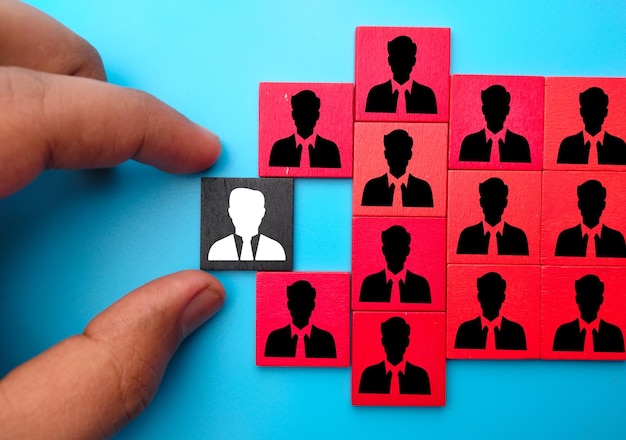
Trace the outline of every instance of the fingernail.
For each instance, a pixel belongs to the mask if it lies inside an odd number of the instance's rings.
[[[180,323],[185,338],[193,332],[220,310],[225,300],[225,294],[222,288],[216,288],[212,286],[208,286],[196,294],[188,304],[181,316]]]

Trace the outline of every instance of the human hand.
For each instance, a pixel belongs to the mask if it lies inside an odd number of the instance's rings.
[[[89,44],[48,16],[18,1],[0,0],[0,175],[0,198],[15,193],[47,168],[75,169],[111,167],[131,158],[169,172],[179,173],[196,172],[208,167],[218,158],[221,146],[217,137],[151,96],[139,91],[108,85],[99,55]],[[69,338],[15,369],[0,381],[0,438],[93,439],[109,437],[142,411],[156,391],[168,362],[182,340],[218,311],[225,298],[224,289],[215,278],[201,271],[184,271],[157,279],[137,289],[118,301],[91,321],[81,335]]]

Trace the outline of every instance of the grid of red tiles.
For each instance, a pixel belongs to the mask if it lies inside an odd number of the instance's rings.
[[[626,228],[626,193],[620,190],[626,158],[626,107],[626,80],[617,78],[552,78],[521,76],[450,75],[450,28],[359,27],[356,31],[355,93],[351,84],[261,83],[260,90],[259,175],[263,177],[353,177],[353,234],[351,291],[349,274],[309,273],[259,273],[257,280],[257,365],[348,366],[350,345],[349,312],[352,308],[352,401],[354,405],[445,405],[445,359],[553,359],[626,360],[622,330],[626,328],[626,296],[619,285],[626,273],[626,246],[622,231]],[[271,292],[286,291],[293,306],[290,310],[293,321],[285,336],[301,353],[272,355],[267,321],[274,303]],[[297,324],[296,287],[302,281],[315,288],[300,329]],[[316,309],[316,326],[311,324],[311,307]],[[331,351],[328,335],[336,336]]]

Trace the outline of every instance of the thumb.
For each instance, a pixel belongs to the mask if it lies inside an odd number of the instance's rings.
[[[15,369],[0,381],[0,424],[5,438],[54,439],[108,438],[141,412],[154,396],[169,360],[183,339],[219,310],[225,298],[223,287],[213,276],[200,271],[184,271],[160,278],[137,289],[115,303],[90,322],[82,335],[69,338]]]

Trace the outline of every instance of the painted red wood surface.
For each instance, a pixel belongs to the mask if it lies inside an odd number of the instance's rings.
[[[350,361],[350,273],[304,272],[258,272],[256,281],[257,301],[256,340],[256,364],[260,366],[313,366],[344,367],[349,365]],[[292,321],[287,303],[287,286],[301,280],[308,281],[316,291],[315,306],[310,318],[310,323],[319,328],[330,333],[334,340],[336,351],[336,358],[288,357],[265,356],[267,340],[271,332],[288,326]]]
[[[538,359],[540,352],[540,289],[541,277],[540,266],[509,265],[501,266],[466,265],[448,265],[447,322],[447,358],[452,359]],[[464,327],[463,334],[458,336],[459,348],[455,347],[460,326],[481,316],[483,312],[478,297],[477,279],[489,273],[498,273],[506,283],[505,296],[499,316],[519,325],[523,328],[525,349],[521,344],[517,345],[519,329],[515,324],[499,328],[510,342],[512,336],[517,339],[506,348],[489,347],[473,348],[466,348],[473,335],[468,334],[474,327],[471,322]]]
[[[441,312],[412,312],[404,313],[382,312],[353,312],[353,319],[352,398],[353,405],[392,406],[445,406],[446,371],[445,348],[445,314]],[[358,392],[363,373],[366,368],[383,362],[386,358],[381,335],[381,324],[392,317],[401,317],[410,327],[409,343],[404,356],[404,360],[426,371],[430,384],[430,394],[370,393]]]
[[[352,272],[352,310],[404,310],[445,311],[446,277],[445,230],[445,219],[437,218],[360,217],[353,219]],[[426,279],[430,287],[431,303],[388,302],[360,302],[359,299],[364,279],[368,276],[383,271],[387,266],[382,247],[381,232],[395,225],[402,226],[410,235],[410,252],[404,265],[406,269]]]
[[[562,232],[581,224],[582,219],[577,190],[578,186],[588,181],[597,180],[606,190],[605,207],[600,218],[602,224],[614,230],[623,237],[626,232],[626,193],[623,189],[624,185],[624,179],[622,173],[610,172],[571,172],[547,171],[543,174],[543,206],[542,239],[542,264],[557,265],[626,265],[626,258],[622,258],[587,256],[555,256],[558,238]],[[619,240],[611,240],[614,245],[619,246]]]
[[[346,83],[259,83],[259,177],[331,177],[348,178],[352,177],[353,109],[353,85]],[[328,168],[300,166],[296,167],[270,166],[270,154],[275,143],[296,133],[296,129],[292,115],[291,97],[304,90],[311,90],[320,100],[319,118],[315,126],[315,133],[320,136],[335,143],[338,147],[341,164],[341,168]]]
[[[447,124],[370,123],[356,123],[354,130],[354,153],[353,216],[415,216],[442,217],[446,216],[447,160]],[[407,168],[407,173],[427,182],[431,188],[433,200],[433,207],[404,207],[399,205],[389,206],[363,206],[363,192],[366,185],[370,180],[384,175],[390,170],[385,155],[384,136],[395,130],[405,130],[413,140],[412,155]]]
[[[599,310],[598,317],[607,323],[617,326],[623,338],[626,327],[626,295],[624,295],[624,280],[626,276],[626,267],[601,267],[597,266],[589,267],[565,267],[543,266],[542,271],[542,295],[541,332],[542,336],[541,353],[543,359],[598,360],[626,360],[625,352],[571,351],[555,351],[554,346],[556,333],[560,326],[572,322],[580,317],[580,312],[576,296],[575,282],[587,275],[596,275],[604,285],[603,301]]]
[[[450,90],[450,150],[449,165],[450,169],[532,170],[541,170],[543,165],[542,155],[543,145],[544,78],[527,76],[475,75],[452,75]],[[482,110],[483,104],[481,97],[481,92],[494,85],[503,86],[510,95],[510,109],[505,121],[503,130],[508,130],[525,138],[528,143],[530,154],[530,162],[501,162],[497,160],[492,160],[487,162],[477,161],[459,161],[462,142],[466,136],[478,132],[486,127],[485,117]]]
[[[356,95],[356,121],[396,121],[419,122],[447,122],[449,113],[450,41],[450,28],[366,27],[356,27],[356,64],[355,69]],[[408,36],[417,46],[416,62],[411,73],[411,79],[430,88],[434,92],[437,103],[437,114],[399,112],[393,113],[379,113],[365,112],[368,93],[372,87],[387,82],[393,77],[388,61],[387,43],[399,36]]]
[[[503,171],[478,171],[463,170],[449,172],[448,244],[448,263],[502,264],[538,264],[540,259],[541,183],[541,172]],[[503,221],[517,228],[521,228],[527,237],[529,255],[525,256],[517,255],[497,255],[461,254],[457,253],[460,235],[465,228],[478,224],[483,221],[484,217],[480,203],[479,184],[491,178],[501,179],[508,188],[508,203],[504,210]]]
[[[626,170],[626,164],[618,165],[597,165],[557,163],[558,154],[561,143],[565,138],[581,132],[584,128],[584,124],[581,114],[580,93],[592,87],[600,87],[608,97],[608,111],[602,127],[608,133],[626,141],[626,79],[622,78],[563,77],[547,77],[546,81],[544,169],[551,170]]]

